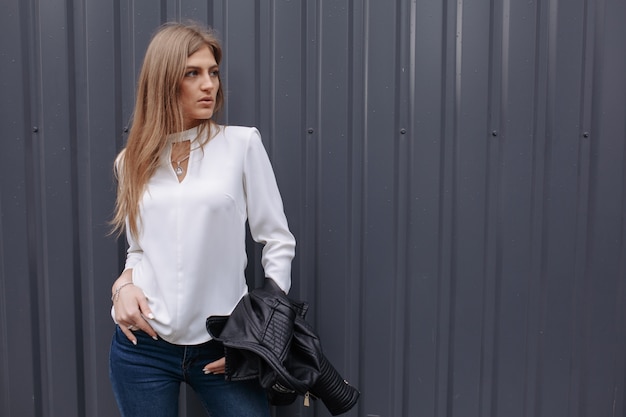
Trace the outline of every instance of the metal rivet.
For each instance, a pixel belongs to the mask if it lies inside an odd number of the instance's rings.
[[[406,134],[406,129],[404,128],[403,127],[400,131],[400,132],[402,135]]]
[[[584,132],[583,135],[584,138],[589,138],[590,134],[589,132]]]
[[[32,132],[37,133],[39,129],[37,128],[39,127],[35,126],[32,128]]]
[[[127,126],[125,127],[124,127],[123,131],[124,133],[128,133],[129,129]]]
[[[497,137],[498,136],[498,132],[494,130],[494,131],[491,132],[491,134],[493,137]]]
[[[307,132],[310,134],[313,134],[314,133],[314,129],[312,128],[308,128]]]

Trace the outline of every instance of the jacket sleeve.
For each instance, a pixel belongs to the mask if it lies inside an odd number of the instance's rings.
[[[261,140],[260,134],[257,129],[252,129],[245,155],[244,164],[244,190],[246,198],[247,213],[251,234],[254,240],[264,245],[262,253],[262,263],[266,277],[274,280],[285,293],[289,291],[291,284],[291,263],[295,253],[295,238],[290,232],[285,214],[281,197],[269,158]]]

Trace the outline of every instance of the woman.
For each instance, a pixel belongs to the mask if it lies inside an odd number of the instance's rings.
[[[125,269],[112,286],[112,316],[117,324],[110,351],[110,378],[123,417],[171,417],[177,415],[180,383],[185,382],[194,388],[210,417],[270,416],[266,394],[256,381],[225,381],[224,348],[209,336],[205,328],[205,318],[214,315],[229,315],[247,289],[244,274],[247,259],[245,249],[246,221],[255,240],[264,244],[262,262],[266,276],[274,280],[283,291],[288,292],[295,241],[289,230],[274,175],[256,128],[219,126],[212,118],[224,103],[219,71],[222,48],[209,30],[196,26],[172,23],[161,26],[149,44],[140,75],[133,121],[126,148],[119,154],[115,164],[118,186],[114,227],[119,232],[125,231],[129,245]]]

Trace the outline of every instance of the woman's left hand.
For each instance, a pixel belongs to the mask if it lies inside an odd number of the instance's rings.
[[[206,365],[203,369],[204,373],[207,374],[224,374],[225,372],[225,357],[222,357],[222,358],[215,361]]]

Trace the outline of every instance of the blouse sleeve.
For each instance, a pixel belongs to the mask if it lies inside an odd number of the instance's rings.
[[[143,256],[143,251],[136,240],[132,236],[127,225],[126,229],[127,231],[126,235],[129,248],[128,246],[126,261],[124,269],[132,269],[138,263],[139,263]]]
[[[291,263],[295,253],[295,239],[289,230],[287,220],[284,212],[282,200],[271,164],[257,129],[253,129],[249,140],[244,162],[244,188],[246,199],[248,220],[252,237],[255,241],[264,245],[261,259],[266,277],[273,279],[286,294],[289,290],[291,285]]]
[[[136,240],[133,238],[129,228],[128,219],[126,225],[126,236],[129,248],[128,247],[126,261],[124,269],[132,269],[141,259],[143,255],[143,251]],[[114,163],[116,175],[118,176],[118,181],[121,180],[123,162],[124,160],[125,151],[124,150],[118,154]]]

